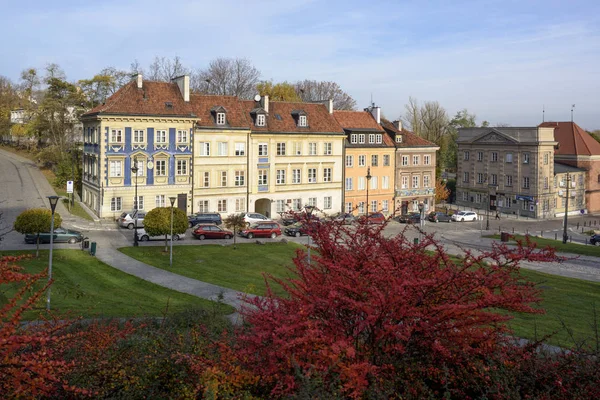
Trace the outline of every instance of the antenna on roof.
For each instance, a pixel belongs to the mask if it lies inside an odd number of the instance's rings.
[[[545,122],[545,105],[543,105],[543,121],[541,122]]]
[[[572,104],[571,111],[571,122],[573,122],[573,113],[575,106],[575,104]]]
[[[371,91],[371,107],[374,107],[373,96]]]

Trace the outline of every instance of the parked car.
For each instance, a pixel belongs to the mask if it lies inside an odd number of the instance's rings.
[[[292,225],[298,222],[298,215],[297,215],[293,213],[281,213],[281,218],[279,221],[281,225],[286,226]]]
[[[54,230],[53,241],[55,243],[67,243],[72,244],[80,242],[83,240],[83,235],[81,232],[62,228],[57,228]],[[39,234],[39,239],[40,243],[50,243],[50,232],[44,232]],[[32,244],[37,243],[37,234],[25,234],[25,243]]]
[[[600,234],[593,234],[590,238],[590,243],[593,245],[600,246]]]
[[[386,217],[381,213],[376,212],[374,213],[369,214],[366,222],[369,224],[384,224],[386,220]],[[361,220],[364,221],[365,216],[360,216]]]
[[[201,240],[208,239],[229,239],[233,237],[233,232],[221,228],[213,224],[200,224],[194,227],[193,236],[197,239]]]
[[[475,221],[479,218],[478,217],[476,213],[472,211],[460,211],[452,215],[452,217],[451,217],[453,221],[458,221],[462,222],[467,221]]]
[[[302,223],[298,222],[294,224],[285,228],[284,233],[288,236],[292,236],[299,237],[304,235],[308,235],[307,230],[305,227],[306,226]]]
[[[452,220],[451,216],[445,213],[441,212],[431,212],[428,216],[428,220],[432,222],[451,222]]]
[[[396,218],[397,221],[401,223],[415,224],[419,224],[421,219],[421,214],[418,212],[412,212],[410,213],[401,215],[397,217]]]
[[[131,230],[136,226],[135,221],[137,215],[137,227],[139,228],[144,226],[145,212],[140,210],[135,210],[130,212],[124,212],[118,217],[117,221],[120,227],[127,228]]]
[[[220,213],[207,213],[201,212],[203,213],[197,213],[191,216],[188,216],[188,224],[190,228],[191,228],[199,224],[209,224],[222,225],[222,219]]]
[[[340,213],[340,214],[333,218],[333,221],[341,223],[345,225],[349,225],[355,222],[356,218],[353,214],[349,213]]]
[[[240,235],[247,238],[262,237],[269,237],[274,238],[281,235],[281,231],[280,226],[276,223],[272,221],[268,222],[259,222],[252,224],[247,228],[240,232]]]
[[[138,229],[137,232],[138,239],[139,241],[160,240],[165,240],[165,235],[151,236],[143,229]],[[182,234],[174,234],[173,237],[173,241],[182,240],[185,238],[185,233],[180,233]],[[167,240],[170,240],[171,236],[170,234],[167,234]]]
[[[244,221],[249,225],[256,222],[266,222],[271,221],[269,218],[259,213],[244,213]]]

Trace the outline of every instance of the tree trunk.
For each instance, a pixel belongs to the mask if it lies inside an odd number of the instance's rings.
[[[39,247],[40,237],[38,232],[37,236],[36,245],[36,258],[39,258]]]
[[[237,249],[236,244],[237,228],[234,228],[233,233],[234,236],[233,237],[234,249]]]
[[[164,251],[165,253],[168,252],[168,241],[167,234],[165,234],[165,249]]]

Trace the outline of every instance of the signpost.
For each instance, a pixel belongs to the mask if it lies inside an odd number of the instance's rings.
[[[72,198],[74,196],[73,191],[73,181],[67,181],[67,194],[71,194]],[[73,203],[75,202],[71,202],[71,210],[73,207]]]

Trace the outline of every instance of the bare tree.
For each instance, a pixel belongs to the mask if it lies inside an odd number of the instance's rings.
[[[325,81],[305,80],[294,83],[295,88],[302,101],[319,101],[332,99],[334,108],[340,110],[354,110],[356,106],[356,102],[350,95],[343,91],[339,85],[335,82]]]
[[[420,136],[421,135],[422,125],[420,115],[420,108],[417,99],[410,96],[408,104],[405,105],[405,115],[401,118],[406,125],[409,130]]]
[[[66,80],[66,75],[64,71],[58,64],[54,63],[51,63],[46,66],[46,74],[45,81],[47,84],[50,79],[54,78],[62,80]]]
[[[159,81],[170,82],[174,78],[189,73],[188,69],[184,67],[179,56],[176,56],[171,60],[165,57],[160,57],[156,56],[153,63],[150,65],[148,73],[148,79],[154,81]],[[139,63],[134,67],[139,68]],[[135,66],[132,63],[132,68]]]
[[[144,70],[143,68],[137,59],[135,59],[130,65],[130,74],[132,75],[140,73],[144,75]]]
[[[245,99],[250,99],[256,92],[256,85],[259,83],[260,73],[251,63],[248,59],[218,58],[210,62],[208,68],[204,69],[199,69],[196,73],[192,75],[191,84],[191,89],[195,92],[207,94],[229,95],[236,96]]]

